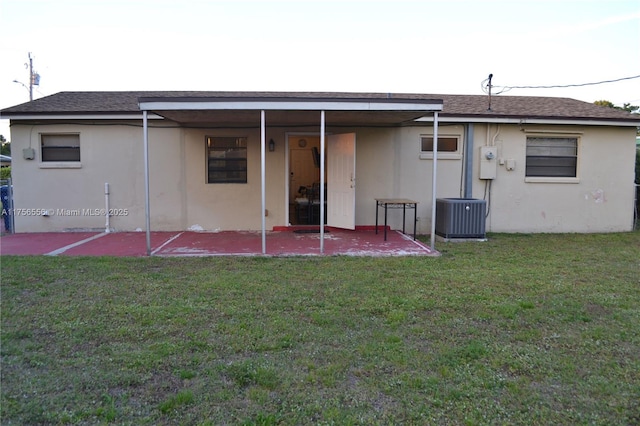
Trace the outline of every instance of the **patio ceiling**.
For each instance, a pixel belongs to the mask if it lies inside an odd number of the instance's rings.
[[[222,125],[233,127],[254,127],[260,125],[260,111],[250,110],[177,110],[161,111],[151,110],[156,114],[185,126]],[[327,125],[350,126],[393,126],[410,124],[425,125],[414,121],[425,116],[426,112],[404,111],[326,111],[326,117]],[[292,111],[275,110],[266,112],[266,121],[268,126],[315,126],[319,124],[320,115],[318,111]]]

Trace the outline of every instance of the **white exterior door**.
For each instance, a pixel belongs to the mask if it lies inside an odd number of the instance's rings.
[[[355,187],[356,183],[355,176],[355,149],[356,137],[355,133],[331,135],[327,137],[327,225],[340,228],[355,230]]]

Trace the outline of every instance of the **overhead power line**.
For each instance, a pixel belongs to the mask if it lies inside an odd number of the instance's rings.
[[[620,81],[640,78],[640,75],[636,75],[634,76],[626,77],[610,80],[601,81],[597,82],[586,83],[576,84],[560,85],[540,86],[504,86],[512,89],[537,89],[558,88],[579,87],[586,86],[603,84],[616,82]]]
[[[579,87],[597,85],[617,82],[627,80],[637,79],[640,78],[640,75],[635,75],[616,79],[585,83],[575,84],[556,85],[536,86],[527,85],[519,86],[498,86],[492,85],[491,88],[499,90],[493,93],[495,94],[499,94],[503,93],[512,89],[545,89],[562,88]],[[482,83],[483,92],[487,93],[488,86],[487,83],[488,79],[484,79]]]

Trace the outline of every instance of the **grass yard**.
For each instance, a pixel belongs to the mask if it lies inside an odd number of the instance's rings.
[[[604,235],[492,235],[487,243],[440,243],[442,257],[360,258],[345,257],[251,258],[117,258],[7,257],[1,258],[1,424],[205,424],[284,425],[317,424],[443,424],[466,425],[501,424],[566,424],[623,425],[640,423],[640,232]]]

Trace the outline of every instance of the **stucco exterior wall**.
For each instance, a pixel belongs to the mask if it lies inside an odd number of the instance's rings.
[[[418,201],[418,218],[417,233],[422,234],[430,233],[431,224],[431,210],[433,159],[421,158],[421,135],[429,136],[433,134],[432,127],[407,127],[380,129],[373,128],[363,129],[356,129],[356,225],[375,225],[375,198],[406,198]],[[438,160],[438,172],[437,197],[460,197],[460,186],[463,163],[462,154],[455,158]],[[459,136],[462,145],[464,129],[462,125],[440,126],[439,135]],[[388,214],[388,224],[394,229],[402,229],[402,210],[390,210]],[[407,232],[412,230],[413,211],[407,211]],[[384,223],[383,210],[379,211],[379,224]]]
[[[14,124],[11,129],[14,160],[12,171],[14,189],[15,221],[16,232],[37,232],[94,229],[105,229],[106,219],[101,210],[105,209],[104,183],[110,183],[110,206],[117,214],[110,218],[110,226],[116,230],[127,230],[144,229],[144,189],[142,128],[139,122],[125,125],[26,125]],[[41,133],[80,133],[81,168],[45,168],[41,162],[40,137]],[[169,141],[178,139],[180,131],[176,129],[151,130],[156,143],[169,145]],[[29,147],[35,148],[35,159],[27,160],[23,158],[22,150]],[[165,192],[177,193],[177,182]],[[49,216],[37,214],[46,209]],[[168,169],[171,174],[176,166],[172,164]],[[165,152],[164,157],[171,157],[173,152]],[[160,178],[166,180],[166,175]]]
[[[36,149],[36,159],[27,161],[17,154],[13,172],[16,232],[38,232],[105,229],[106,219],[101,210],[105,209],[104,183],[109,183],[110,195],[110,209],[116,214],[110,217],[110,228],[115,231],[145,230],[145,203],[143,149],[143,134],[141,124],[137,122],[126,125],[49,125],[45,126],[17,125],[12,126],[12,139],[15,152],[22,154],[22,149],[30,146]],[[149,131],[150,196],[151,226],[153,230],[170,231],[191,229],[202,230],[257,230],[261,228],[260,139],[259,130],[185,129],[174,127],[156,128],[151,126]],[[205,136],[246,136],[248,140],[248,157],[249,171],[247,184],[206,184]],[[40,133],[80,133],[81,168],[43,168],[40,159]],[[268,183],[266,227],[285,224],[284,147],[282,143],[274,152],[267,152],[266,179]],[[274,136],[283,142],[285,133],[279,132]],[[41,210],[47,210],[48,216],[41,215]]]
[[[490,208],[486,230],[493,232],[607,232],[632,230],[635,150],[635,128],[527,126],[526,131],[570,133],[579,135],[578,179],[573,183],[528,182],[525,177],[526,135],[518,125],[485,126],[475,124],[472,181],[473,198],[483,198],[486,192]],[[15,215],[16,232],[39,232],[105,228],[105,217],[101,215],[63,214],[104,209],[104,182],[110,185],[110,207],[121,214],[110,217],[110,227],[117,231],[143,230],[145,226],[143,134],[140,122],[103,125],[12,125],[14,203],[17,209],[46,209],[51,214]],[[241,129],[157,127],[154,122],[149,132],[151,228],[155,230],[259,230],[261,225],[260,129]],[[421,135],[432,135],[432,127],[392,128],[327,128],[330,133],[356,132],[356,225],[373,225],[375,221],[375,198],[410,198],[418,201],[418,234],[429,233],[431,224],[432,174],[433,160],[420,152]],[[266,152],[266,227],[286,225],[288,212],[286,132],[317,132],[318,128],[267,128],[266,140],[276,140],[275,152]],[[206,140],[207,136],[246,136],[248,141],[248,182],[244,184],[206,184]],[[439,136],[458,136],[461,150],[438,160],[438,198],[463,196],[464,126],[460,124],[444,124],[439,127]],[[81,168],[43,168],[40,161],[39,134],[80,133]],[[515,160],[515,170],[498,165],[496,179],[489,182],[479,179],[479,148],[488,143],[497,146],[498,159]],[[402,227],[402,211],[389,211],[389,224],[394,230]],[[22,149],[30,146],[36,149],[36,159],[26,161],[22,156]],[[407,230],[411,232],[413,212],[407,211]]]
[[[479,148],[487,142],[487,126],[475,126],[473,197],[483,198],[486,190],[490,211],[487,220],[487,230],[493,232],[562,232],[611,232],[631,230],[633,225],[634,128],[615,128],[588,126],[493,125],[489,129],[488,143],[496,145],[498,164],[504,159],[506,165],[498,165],[496,179],[490,182],[478,179]],[[526,137],[535,134],[564,136],[569,135],[578,136],[578,177],[574,180],[550,179],[546,182],[542,179],[529,179],[525,177],[526,149]],[[507,170],[506,161],[510,159],[515,161],[515,168],[511,171]]]
[[[184,134],[185,189],[181,205],[184,219],[180,229],[229,230],[261,230],[261,176],[260,129],[185,129]],[[205,141],[207,136],[222,136],[247,137],[247,151],[248,173],[246,184],[208,184],[206,173],[206,150]],[[266,224],[267,229],[285,224],[285,212],[284,165],[285,157],[283,132],[267,132],[266,142],[272,137],[279,142],[274,152],[266,152],[266,166],[265,171],[267,211]]]

